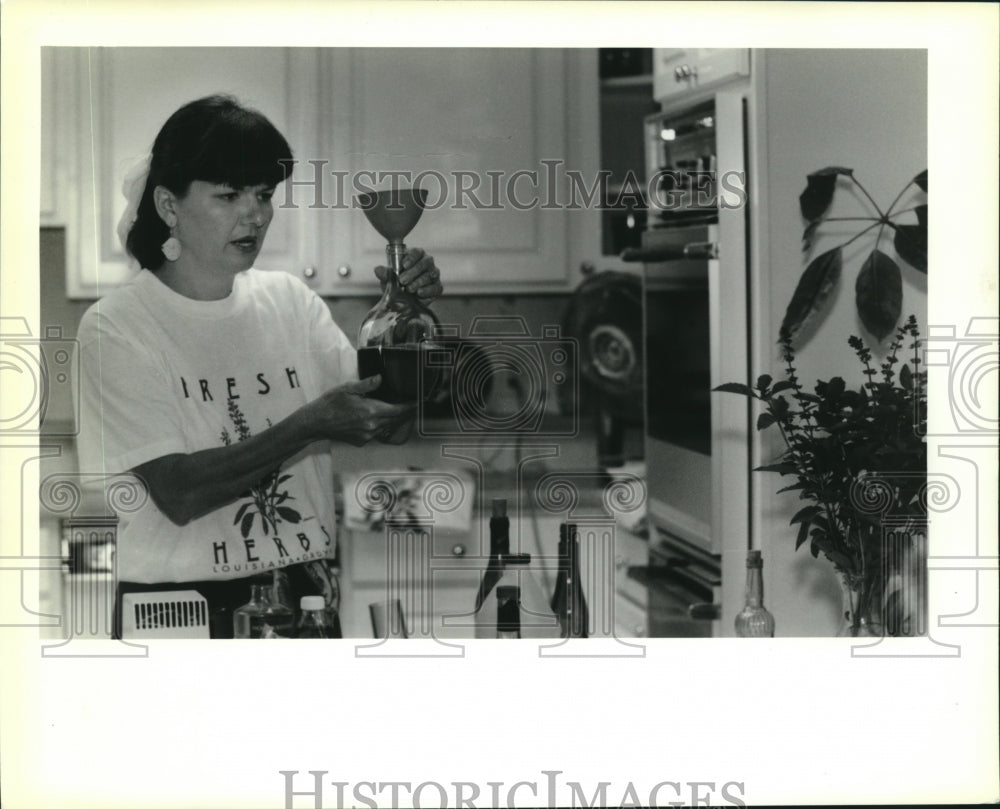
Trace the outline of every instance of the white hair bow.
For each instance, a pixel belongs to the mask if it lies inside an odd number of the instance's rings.
[[[137,218],[137,211],[145,189],[150,170],[151,155],[147,155],[141,159],[127,172],[122,185],[122,192],[127,201],[126,208],[116,228],[118,237],[131,269],[139,269],[139,263],[128,251],[126,245],[128,235]]]

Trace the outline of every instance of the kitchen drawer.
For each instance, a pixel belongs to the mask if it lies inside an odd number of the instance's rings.
[[[431,567],[455,568],[461,571],[477,571],[484,567],[488,558],[488,547],[480,549],[478,536],[470,536],[469,532],[445,529],[429,533],[408,531],[390,537],[383,531],[378,532],[351,530],[346,532],[350,548],[346,551],[348,577],[360,584],[383,584],[391,572],[405,580],[423,577]],[[395,558],[390,560],[388,550],[389,540],[398,543]]]

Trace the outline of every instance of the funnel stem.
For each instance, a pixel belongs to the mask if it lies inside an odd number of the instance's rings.
[[[386,254],[388,266],[394,276],[393,280],[397,282],[399,277],[403,270],[402,263],[403,257],[405,256],[406,248],[404,244],[400,242],[389,242],[386,247]]]

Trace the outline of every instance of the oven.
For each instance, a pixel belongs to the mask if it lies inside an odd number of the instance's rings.
[[[643,287],[645,408],[645,453],[649,533],[648,566],[634,574],[648,586],[650,637],[711,636],[720,634],[723,556],[729,549],[744,552],[749,542],[749,400],[711,392],[721,382],[747,380],[749,369],[747,287],[747,201],[744,145],[745,101],[739,92],[709,96],[683,108],[672,107],[645,119],[649,215],[640,247],[625,251],[622,258],[643,264]]]

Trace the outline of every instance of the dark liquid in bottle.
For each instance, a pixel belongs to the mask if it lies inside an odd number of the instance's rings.
[[[358,363],[359,377],[363,379],[378,374],[382,375],[381,386],[371,395],[386,402],[397,403],[415,402],[421,399],[426,400],[434,391],[440,379],[441,370],[429,362],[431,353],[436,347],[426,343],[395,346],[375,346],[358,349]]]

